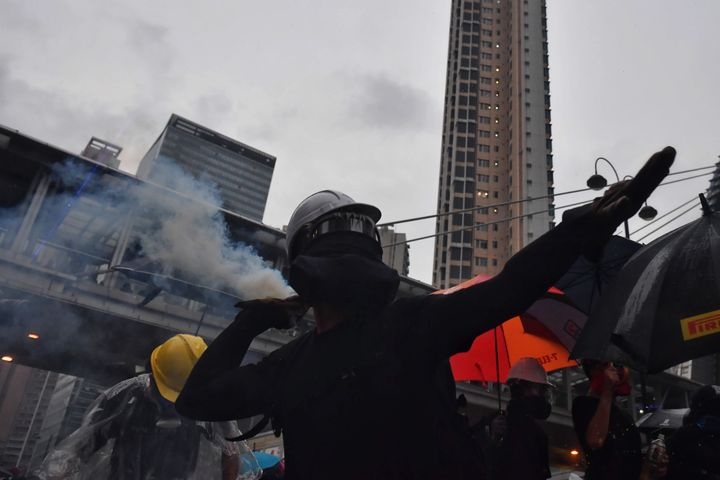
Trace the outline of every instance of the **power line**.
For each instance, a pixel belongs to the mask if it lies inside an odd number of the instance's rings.
[[[716,165],[710,165],[708,166],[700,167],[692,169],[681,171],[669,173],[668,176],[672,176],[685,173],[689,173],[692,172],[716,167]]]
[[[693,196],[691,199],[676,207],[662,215],[654,219],[643,226],[632,232],[631,235],[634,235],[642,230],[649,227],[656,223],[660,220],[664,218],[694,201],[697,201],[697,196]]]
[[[555,209],[547,209],[520,215],[513,216],[490,222],[482,222],[456,229],[415,238],[382,246],[382,248],[387,248],[405,244],[417,241],[460,232],[484,226],[492,225],[507,222],[516,219],[544,213],[554,210],[554,211],[590,203],[594,201],[594,199],[574,203],[554,208]]]
[[[680,179],[667,182],[662,183],[658,186],[662,186],[676,183],[701,177],[713,174],[715,172],[706,172],[706,173],[695,175],[696,176],[687,177]]]
[[[661,229],[671,223],[675,220],[696,208],[696,207],[700,205],[699,201],[686,210],[677,215],[657,228],[653,230],[637,240],[639,242]]]
[[[465,213],[487,208],[491,208],[511,205],[521,203],[528,202],[588,191],[593,189],[589,188],[582,188],[548,195],[517,200],[486,205],[478,206],[438,213],[398,220],[398,221],[385,222],[377,225],[378,227],[393,226],[400,224],[429,219],[434,218],[438,218],[455,214]],[[712,174],[714,172],[707,172],[702,174],[662,183],[658,186],[668,185]],[[671,173],[667,176],[682,174],[709,168],[714,167],[714,165],[710,166],[680,171]]]
[[[588,188],[582,188],[584,189],[579,189],[542,196],[499,203],[472,207],[464,209],[454,210],[447,212],[433,214],[390,222],[387,222],[376,225],[379,227],[395,225],[433,218],[447,216],[455,214],[465,213],[486,208],[489,208],[505,206],[549,198],[587,191],[592,189]]]
[[[479,223],[454,230],[450,230],[420,237],[400,242],[396,242],[391,244],[383,245],[382,248],[387,248],[427,239],[460,232],[478,227],[484,225],[490,225],[502,223],[516,219],[548,212],[552,210],[560,210],[592,202],[595,199],[591,199],[562,206],[510,217],[490,222]],[[493,205],[470,208],[437,215],[431,215],[426,218],[443,216],[452,213],[461,213],[474,210],[493,207]],[[659,186],[671,184],[693,179],[713,173],[711,172],[675,180],[670,182],[661,183]],[[682,213],[638,240],[640,241],[686,213],[696,206],[695,205],[688,210]],[[669,214],[690,203],[690,201],[683,204],[651,222],[651,224],[665,217]],[[575,193],[582,191],[590,190],[590,188],[572,191],[562,193],[564,194]],[[645,228],[647,225],[635,231],[633,234]],[[510,202],[512,203],[518,203],[525,200]],[[541,199],[537,197],[529,200]],[[685,172],[676,172],[679,173],[687,173]],[[501,203],[496,206],[501,206]],[[412,220],[405,220],[404,222]],[[388,223],[382,225],[388,225]]]

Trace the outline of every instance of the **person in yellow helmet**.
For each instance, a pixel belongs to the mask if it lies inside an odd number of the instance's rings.
[[[91,406],[80,428],[60,444],[45,460],[36,475],[39,479],[176,480],[218,478],[224,480],[257,479],[262,472],[248,446],[241,442],[230,442],[225,439],[240,435],[236,422],[197,422],[179,415],[175,409],[175,402],[196,362],[208,347],[202,338],[187,334],[177,334],[155,348],[149,357],[150,372],[124,381],[105,391]]]

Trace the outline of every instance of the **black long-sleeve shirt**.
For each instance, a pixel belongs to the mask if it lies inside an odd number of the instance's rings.
[[[586,207],[516,254],[499,275],[486,282],[446,295],[429,295],[397,300],[379,312],[349,321],[326,333],[309,333],[274,352],[259,363],[238,368],[253,338],[262,331],[264,322],[243,314],[212,343],[193,371],[176,405],[179,412],[193,419],[223,420],[270,413],[284,428],[287,479],[382,478],[392,479],[415,478],[443,479],[482,478],[482,466],[473,453],[471,442],[455,421],[453,409],[438,385],[438,376],[449,375],[448,357],[468,349],[476,336],[523,312],[567,270],[586,247],[608,239],[612,228],[597,221]]]

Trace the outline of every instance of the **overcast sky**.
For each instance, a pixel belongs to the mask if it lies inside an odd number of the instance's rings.
[[[299,201],[316,190],[333,187],[382,208],[386,221],[431,213],[436,208],[450,0],[396,0],[154,1],[47,1],[4,0],[0,23],[0,123],[77,153],[93,135],[124,146],[121,168],[133,174],[142,155],[174,112],[278,157],[264,222],[281,227]],[[556,193],[582,187],[598,155],[610,159],[622,175],[633,174],[651,153],[669,143],[678,149],[677,170],[713,164],[720,153],[719,121],[720,41],[717,31],[720,3],[715,0],[684,2],[664,0],[548,0],[551,95]],[[650,201],[662,214],[706,189],[708,177],[658,189]],[[431,281],[433,241],[411,244],[411,277]],[[434,233],[434,221],[399,226],[411,237]],[[557,206],[590,197],[586,194],[558,197]],[[658,234],[693,218],[688,214]],[[610,178],[613,174],[605,165],[599,169]],[[631,231],[642,224],[633,219]]]

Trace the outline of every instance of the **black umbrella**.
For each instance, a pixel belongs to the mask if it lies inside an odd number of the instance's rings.
[[[604,247],[599,261],[592,261],[581,255],[564,276],[555,284],[579,309],[588,314],[598,302],[602,293],[606,291],[627,260],[640,248],[641,244],[619,236],[613,236]]]
[[[641,248],[625,265],[589,319],[572,353],[573,358],[591,358],[620,362],[651,373],[658,372],[678,363],[720,351],[720,213],[712,213],[702,196],[704,214],[701,218],[675,230]]]
[[[641,431],[650,433],[660,430],[676,430],[683,426],[683,417],[689,412],[689,408],[681,408],[679,409],[659,409],[653,412],[647,414],[640,418],[636,423],[636,425]]]

